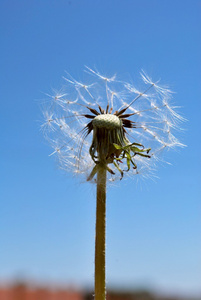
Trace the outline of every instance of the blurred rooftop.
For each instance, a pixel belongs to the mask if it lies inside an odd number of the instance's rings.
[[[27,284],[21,283],[16,283],[8,286],[0,285],[0,300],[93,300],[94,296],[92,291],[82,290],[75,288],[69,288],[63,289],[65,288],[37,287],[33,287]],[[107,300],[199,300],[201,299],[189,298],[175,297],[159,295],[153,293],[145,290],[133,291],[127,291],[107,290]]]

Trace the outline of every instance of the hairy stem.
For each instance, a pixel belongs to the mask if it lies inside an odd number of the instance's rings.
[[[98,169],[97,174],[97,196],[96,219],[96,229],[95,252],[95,300],[105,300],[106,298],[105,275],[105,232],[106,224],[105,226],[106,220],[106,171],[107,173],[106,166],[101,168],[101,165]]]

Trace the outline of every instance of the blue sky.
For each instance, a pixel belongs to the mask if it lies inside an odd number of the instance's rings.
[[[108,190],[107,213],[107,286],[137,287],[141,286],[170,293],[201,294],[200,239],[201,230],[200,211],[201,186],[200,177],[200,136],[201,54],[200,30],[201,26],[201,1],[136,1],[84,0],[58,1],[46,0],[42,1],[2,0],[0,5],[1,43],[0,53],[1,61],[1,120],[1,154],[0,251],[0,281],[11,280],[20,277],[46,282],[75,283],[79,285],[92,285],[94,268],[95,204],[95,187],[87,183],[80,183],[79,179],[63,173],[49,155],[51,150],[45,141],[39,127],[42,119],[40,107],[45,95],[53,88],[60,88],[65,69],[80,80],[85,65],[97,67],[100,72],[121,74],[135,78],[142,68],[155,79],[161,78],[161,83],[166,83],[175,91],[174,98],[176,104],[182,107],[180,111],[189,120],[184,125],[185,131],[180,134],[181,141],[189,146],[176,152],[170,152],[168,158],[172,165],[159,166],[157,173],[159,180],[141,180],[137,185],[134,180]]]

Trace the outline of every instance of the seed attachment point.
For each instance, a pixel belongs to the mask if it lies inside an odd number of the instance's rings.
[[[110,130],[116,129],[122,127],[122,122],[119,117],[116,116],[111,114],[102,114],[95,117],[92,122],[93,126],[93,127],[100,128],[104,128]]]

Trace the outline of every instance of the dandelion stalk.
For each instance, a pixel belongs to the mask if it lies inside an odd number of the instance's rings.
[[[105,242],[106,220],[106,168],[104,168],[100,166],[98,169],[97,174],[97,196],[96,219],[96,228],[95,251],[95,300],[105,300],[106,291],[105,278]]]

